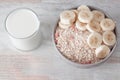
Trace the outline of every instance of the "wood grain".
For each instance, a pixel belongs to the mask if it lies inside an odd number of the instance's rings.
[[[11,3],[15,2],[22,3],[34,3],[41,2],[41,0],[0,0],[0,2],[4,2]]]
[[[45,80],[120,80],[120,26],[120,0],[0,0],[0,80],[28,80],[30,77],[30,80],[34,79]],[[64,10],[79,6],[79,5],[84,4],[93,6],[101,9],[110,15],[116,22],[116,26],[118,34],[117,40],[118,42],[117,46],[113,54],[105,63],[95,67],[87,69],[82,69],[70,64],[66,63],[59,55],[52,42],[52,33],[54,26],[55,26],[59,16],[59,13]],[[22,8],[20,7],[25,7],[33,9],[37,14],[41,22],[40,30],[42,34],[42,43],[39,48],[33,51],[27,52],[23,52],[18,50],[12,45],[6,32],[4,28],[4,22],[6,18],[7,15],[13,10],[17,8]],[[18,75],[18,77],[16,77],[16,70],[18,70],[18,74],[22,74],[22,78]]]

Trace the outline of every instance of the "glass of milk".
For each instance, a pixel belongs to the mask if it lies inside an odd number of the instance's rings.
[[[39,21],[38,17],[35,12],[30,9],[26,8],[19,8],[21,9],[17,9],[11,12],[6,19],[5,24],[6,31],[7,31],[11,40],[11,41],[16,48],[22,50],[29,51],[27,50],[32,50],[36,48],[40,45],[41,38],[41,34],[39,30],[40,25],[40,21]]]

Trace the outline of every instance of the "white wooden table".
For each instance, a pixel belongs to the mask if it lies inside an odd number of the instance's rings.
[[[120,80],[120,0],[25,0],[27,1],[21,0],[6,0],[4,1],[0,0],[0,80]],[[52,31],[56,23],[59,16],[59,14],[62,10],[72,8],[78,6],[82,4],[90,5],[96,7],[97,7],[101,9],[111,15],[114,20],[115,20],[117,24],[118,38],[117,36],[118,42],[118,43],[113,55],[103,64],[99,66],[87,69],[82,69],[66,63],[66,62],[61,59],[52,42]],[[25,7],[33,9],[38,15],[40,20],[41,20],[41,31],[43,35],[42,39],[42,43],[40,47],[37,49],[33,51],[27,52],[23,52],[18,50],[13,47],[4,28],[4,22],[7,15],[13,10],[21,7]]]

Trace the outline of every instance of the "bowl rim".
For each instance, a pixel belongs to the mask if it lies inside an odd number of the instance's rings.
[[[116,42],[112,48],[111,53],[110,51],[109,55],[106,55],[108,56],[103,59],[97,62],[89,64],[81,64],[77,62],[75,62],[69,59],[62,54],[58,49],[55,42],[55,35],[54,37],[56,30],[56,29],[58,26],[59,18],[58,20],[52,32],[53,32],[52,35],[52,40],[55,47],[57,51],[61,57],[62,58],[67,62],[78,67],[83,68],[88,68],[92,67],[97,66],[107,61],[112,55],[116,48],[117,44],[118,40],[117,42],[118,38],[117,40],[117,35],[118,33],[116,28],[117,24],[116,25],[114,31],[114,32],[116,36]],[[92,10],[98,10],[103,12],[107,18],[109,18],[113,20],[113,19],[109,14],[102,10],[96,7],[92,6],[86,5],[87,6]],[[77,9],[77,7],[73,8],[71,8],[67,10]]]

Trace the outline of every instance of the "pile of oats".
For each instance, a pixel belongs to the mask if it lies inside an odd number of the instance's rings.
[[[90,48],[87,43],[87,41],[86,41],[88,36],[90,33],[90,32],[86,30],[87,31],[84,31],[78,30],[74,25],[69,28],[67,29],[62,29],[59,27],[58,26],[55,32],[55,40],[56,46],[61,53],[63,55],[70,60],[78,63],[85,64],[89,64],[94,63],[98,61],[95,55],[95,49]]]

